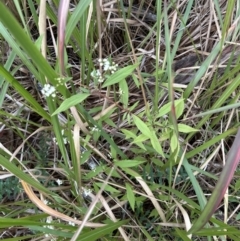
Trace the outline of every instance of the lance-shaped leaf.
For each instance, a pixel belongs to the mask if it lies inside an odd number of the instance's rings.
[[[215,188],[211,196],[202,213],[196,222],[188,232],[189,233],[195,233],[203,227],[208,221],[218,207],[223,198],[228,187],[233,177],[235,171],[237,167],[240,160],[240,129],[239,129],[232,146],[228,154],[226,164],[223,169]]]

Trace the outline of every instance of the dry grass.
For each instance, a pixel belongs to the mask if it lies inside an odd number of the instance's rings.
[[[116,233],[117,237],[107,236],[108,240],[147,240],[146,231],[153,240],[180,240],[179,236],[175,236],[175,228],[185,228],[188,224],[185,215],[194,219],[195,214],[192,202],[198,203],[195,193],[188,176],[181,164],[181,158],[175,159],[171,149],[171,139],[163,137],[172,125],[170,121],[155,117],[153,104],[156,97],[155,84],[159,85],[158,110],[169,102],[169,88],[174,89],[174,99],[180,99],[183,95],[188,83],[195,78],[197,72],[222,38],[224,21],[228,0],[217,1],[219,7],[212,1],[194,1],[185,26],[182,26],[183,17],[187,10],[188,1],[167,1],[167,11],[170,36],[165,37],[163,17],[161,24],[159,56],[156,56],[157,33],[156,29],[157,9],[157,1],[143,0],[124,1],[124,12],[119,1],[100,1],[101,22],[98,26],[94,13],[92,17],[93,24],[88,30],[92,34],[87,47],[92,52],[92,61],[87,62],[86,79],[82,79],[81,66],[78,49],[69,43],[67,47],[68,62],[72,66],[67,70],[73,81],[67,83],[67,88],[75,93],[80,87],[89,90],[91,94],[85,102],[84,108],[95,119],[111,105],[113,110],[101,123],[104,130],[129,160],[142,160],[147,161],[136,169],[143,179],[135,178],[118,167],[109,178],[108,183],[104,182],[110,171],[113,159],[117,161],[121,157],[114,151],[114,147],[102,136],[84,135],[82,144],[90,150],[83,156],[86,161],[92,155],[92,162],[98,165],[95,173],[89,169],[89,165],[83,165],[81,171],[83,186],[94,190],[91,198],[82,200],[74,187],[74,172],[70,158],[67,169],[64,163],[58,163],[62,158],[58,146],[51,141],[54,136],[49,123],[25,105],[26,101],[13,88],[9,88],[4,100],[0,117],[0,143],[11,153],[23,164],[23,170],[32,175],[51,191],[58,193],[62,200],[58,200],[48,195],[53,210],[57,208],[59,213],[82,220],[92,200],[99,200],[89,221],[99,223],[103,220],[130,219],[129,223]],[[180,133],[179,142],[189,162],[196,167],[197,179],[206,197],[211,194],[217,180],[213,178],[219,176],[234,137],[224,135],[225,131],[237,129],[239,120],[238,111],[233,109],[214,114],[208,119],[195,115],[211,109],[239,73],[238,67],[240,47],[238,22],[239,18],[239,4],[236,3],[229,26],[226,30],[227,37],[221,52],[210,61],[198,83],[184,102],[184,113],[178,118],[178,122],[200,130],[196,133],[188,134]],[[139,70],[134,72],[135,80],[131,76],[127,79],[129,94],[128,107],[119,100],[119,87],[103,88],[90,84],[90,73],[94,66],[99,67],[98,58],[110,58],[122,68],[131,65],[140,59]],[[121,129],[139,133],[134,124],[127,118],[132,114],[140,116],[143,121],[149,124],[160,137],[163,151],[168,159],[156,154],[150,144],[145,151],[126,139]],[[3,196],[1,203],[9,217],[25,217],[36,210],[32,202],[49,215],[54,211],[43,209],[43,204],[37,205],[33,198],[45,199],[37,192],[32,194],[31,202],[27,202],[27,197],[23,191],[14,196]],[[20,59],[16,58],[11,68],[16,78],[45,109],[48,105],[38,89],[37,81]],[[230,188],[231,195],[227,196],[218,211],[220,220],[239,228],[239,222],[236,214],[239,208],[231,198],[238,201],[239,189]],[[54,46],[57,30],[55,25],[48,20],[48,59],[54,66],[56,61]],[[1,239],[23,236],[29,234],[29,229],[11,227],[0,235]],[[126,196],[127,182],[135,194],[136,201],[135,212],[131,209]],[[6,62],[10,51],[7,43],[1,40],[2,63]],[[37,35],[36,28],[29,14],[28,23],[33,40]],[[232,99],[238,98],[239,86],[225,101],[225,105],[232,103]],[[170,64],[174,77],[174,83],[171,87],[166,67]],[[166,51],[168,43],[173,54],[169,64]],[[70,139],[72,124],[66,124],[66,137]],[[97,194],[102,182],[109,188]],[[155,81],[156,64],[162,72]],[[171,188],[185,195],[186,199],[181,200],[180,195],[167,188]],[[71,118],[70,114],[61,116],[68,123]],[[3,169],[1,173],[4,179],[9,172]],[[192,240],[206,240],[202,237],[194,236]],[[55,183],[59,179],[64,181],[60,187]],[[222,133],[223,137],[221,141],[215,137]],[[68,147],[69,157],[72,149]],[[138,102],[135,108],[130,108]],[[23,205],[23,210],[17,211]],[[72,9],[75,6],[72,0]],[[109,158],[110,153],[114,159]],[[65,222],[70,220],[62,218]],[[236,179],[231,184],[235,185]],[[81,202],[83,207],[79,208]]]

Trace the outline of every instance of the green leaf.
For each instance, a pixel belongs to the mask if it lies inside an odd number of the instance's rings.
[[[171,149],[173,153],[174,151],[178,146],[178,141],[177,137],[173,131],[170,143]]]
[[[21,180],[25,181],[26,182],[38,190],[39,190],[45,193],[52,195],[52,193],[46,188],[37,181],[31,177],[27,174],[25,173],[19,168],[7,159],[3,156],[0,153],[0,165],[1,165],[5,168],[11,173],[13,174]]]
[[[149,139],[150,138],[145,136],[145,135],[142,134],[140,135],[135,138],[134,139],[132,143],[138,144],[136,143],[141,143]]]
[[[180,99],[178,100],[176,101],[176,106],[175,104],[176,108],[175,109],[176,113],[176,117],[177,119],[183,114],[184,108],[184,99]],[[179,101],[179,103],[177,102],[178,101]]]
[[[235,191],[239,190],[240,188],[240,180],[236,180],[235,187],[234,186]]]
[[[135,123],[138,128],[139,131],[141,131],[141,133],[150,138],[150,129],[148,127],[141,119],[134,115],[132,115],[134,123]]]
[[[35,41],[35,45],[38,49],[40,52],[42,42],[43,40],[43,35],[41,36]]]
[[[191,239],[189,239],[186,233],[187,232],[182,230],[176,229],[176,231],[178,235],[179,236],[180,236],[183,241],[191,241]]]
[[[69,21],[67,22],[66,31],[66,35],[65,39],[67,44],[69,40],[73,34],[74,30],[76,30],[76,25],[79,24],[79,21],[82,16],[87,9],[90,4],[91,4],[92,0],[82,0],[76,5],[78,6],[75,6],[73,14],[69,17]]]
[[[134,140],[137,136],[132,132],[126,129],[122,129],[122,131],[125,135],[125,138],[128,139],[133,138]]]
[[[113,74],[109,76],[107,80],[106,80],[102,86],[103,88],[114,84],[118,83],[123,80],[133,72],[134,70],[138,65],[139,64],[134,64],[136,65],[131,65],[123,68],[117,71]]]
[[[12,77],[10,73],[1,65],[0,66],[0,75],[4,77],[12,86],[28,103],[35,111],[45,119],[49,121],[51,121],[51,119],[47,112],[42,108],[42,107],[32,96],[16,79]]]
[[[57,77],[57,75],[50,65],[42,55],[35,45],[34,45],[32,41],[16,20],[12,15],[10,11],[7,8],[1,1],[0,3],[0,7],[1,11],[0,18],[0,22],[2,22],[4,26],[5,25],[8,30],[14,37],[19,46],[25,51],[25,55],[28,55],[28,58],[32,60],[32,61],[38,68],[40,72],[44,73],[45,76],[52,82],[57,82],[53,80]]]
[[[164,155],[162,149],[162,148],[158,139],[154,131],[151,131],[150,134],[151,134],[150,137],[151,143],[153,147],[158,153],[164,157]]]
[[[114,164],[117,166],[122,167],[120,168],[132,167],[140,165],[146,161],[131,160],[123,160],[121,161],[114,161]]]
[[[127,198],[132,209],[134,212],[135,206],[135,196],[133,190],[133,189],[127,182],[126,184]]]
[[[106,184],[104,188],[104,191],[107,191],[111,193],[120,193],[120,191],[107,184]],[[94,183],[99,187],[101,188],[103,184],[104,183],[99,182]]]
[[[87,98],[90,94],[86,93],[80,93],[82,94],[77,94],[68,98],[62,102],[62,103],[59,108],[55,111],[54,112],[52,115],[53,116],[70,108],[71,107],[76,105],[80,103]]]
[[[115,230],[121,226],[129,222],[129,220],[122,220],[124,221],[119,221],[94,230],[92,230],[81,235],[77,238],[77,240],[82,241],[93,241],[97,240],[105,235],[110,234]]]
[[[178,128],[179,132],[186,133],[194,132],[198,131],[198,130],[184,124],[178,124]]]
[[[172,103],[170,102],[164,105],[159,109],[159,114],[158,112],[157,118],[161,117],[165,115],[171,111],[171,107]],[[176,111],[178,115],[176,116],[179,117],[181,115],[183,110],[181,109],[184,108],[184,99],[178,99],[180,100],[175,100],[174,103],[175,106],[177,111]],[[178,110],[177,106],[178,108],[180,105],[180,109]]]
[[[125,79],[124,79],[120,81],[119,84],[119,93],[120,91],[122,92],[121,96],[121,100],[124,106],[124,108],[127,108],[128,107],[129,99],[129,91],[127,83]]]

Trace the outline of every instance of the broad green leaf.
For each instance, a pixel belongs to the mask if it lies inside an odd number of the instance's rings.
[[[113,74],[109,76],[107,80],[106,80],[102,86],[103,88],[108,86],[113,85],[120,82],[122,80],[123,80],[132,73],[137,66],[137,64],[133,65],[131,65],[123,68],[117,71]]]
[[[145,161],[129,160],[123,160],[121,161],[115,161],[114,163],[115,165],[120,167],[122,168],[131,167],[138,166],[145,162]]]
[[[126,173],[136,178],[142,176],[139,174],[135,171],[131,169],[126,167],[127,168],[122,168]]]
[[[131,207],[134,212],[135,208],[135,196],[133,190],[133,188],[129,185],[131,184],[126,183],[127,198]]]
[[[178,124],[178,128],[179,132],[186,133],[194,132],[198,131],[198,130],[184,124]]]
[[[162,149],[162,148],[158,139],[154,131],[150,131],[150,135],[151,133],[150,137],[151,143],[153,147],[158,153],[164,157],[164,155]]]
[[[157,118],[161,117],[165,115],[171,111],[171,105],[172,103],[170,102],[164,105],[159,109],[159,114],[158,112]],[[184,107],[184,99],[178,99],[180,100],[176,100],[175,99],[174,104],[177,110],[179,108],[177,108],[180,104],[180,108],[179,112],[180,112],[179,114],[177,111],[178,115],[182,112],[182,108]],[[176,116],[178,117],[180,116]],[[183,107],[182,106],[183,104]]]
[[[176,116],[177,120],[183,113],[184,109],[184,99],[179,99],[179,103],[176,101],[177,102],[175,106],[176,106],[175,110],[176,112]]]
[[[132,76],[134,82],[137,88],[138,87],[139,89],[140,85],[139,81],[135,74],[134,73]]]
[[[136,144],[138,143],[141,143],[149,139],[149,137],[144,136],[146,135],[141,134],[135,138],[133,138],[135,139],[131,142]]]
[[[142,150],[147,151],[147,150],[143,143],[135,143],[135,145],[136,145],[142,149]]]
[[[135,123],[141,133],[142,133],[146,136],[150,138],[150,129],[148,127],[141,119],[134,115],[132,115],[134,123]]]
[[[90,94],[86,93],[80,93],[82,94],[77,94],[66,99],[62,102],[59,108],[55,111],[54,112],[52,115],[53,116],[70,108],[71,107],[76,105],[80,103],[87,98]]]
[[[132,132],[128,130],[124,129],[122,129],[122,131],[125,135],[125,138],[128,139],[133,138],[134,140],[137,136]]]
[[[96,166],[96,168],[95,168],[91,171],[85,176],[83,176],[84,179],[88,179],[87,180],[92,178],[98,175],[99,174],[104,172],[104,167],[100,165],[101,166]]]
[[[178,141],[177,137],[173,131],[172,136],[170,141],[171,151],[173,152],[177,149],[178,145]]]

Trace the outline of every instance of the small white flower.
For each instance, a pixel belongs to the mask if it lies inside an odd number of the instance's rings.
[[[56,97],[56,95],[55,91],[56,91],[55,87],[50,85],[51,84],[45,84],[41,91],[44,96],[46,97],[53,96],[51,97]]]
[[[96,77],[100,77],[101,75],[100,70],[96,70]]]
[[[55,137],[52,139],[55,144],[58,145],[57,139]]]
[[[52,217],[50,216],[48,216],[46,220],[46,223],[51,223],[52,221]]]
[[[93,162],[89,162],[89,160],[87,163],[89,167],[91,170],[95,170],[97,166],[95,162],[91,161]]]
[[[83,196],[85,197],[89,196],[92,192],[92,190],[91,189],[87,189],[83,188]]]
[[[69,221],[69,225],[74,226],[75,226],[75,222]],[[75,220],[77,220],[75,216],[74,219]]]
[[[59,179],[56,180],[56,181],[59,186],[63,184],[63,181]]]
[[[102,76],[98,78],[98,82],[101,83],[105,80],[104,79]]]
[[[97,79],[103,79],[101,74],[100,70],[93,70],[91,73],[92,78]]]
[[[98,127],[96,125],[93,127],[92,128],[93,133],[95,130],[97,132],[98,131]]]
[[[60,78],[56,78],[57,81],[59,85],[63,85],[64,83],[64,78],[58,77]]]
[[[65,144],[69,143],[68,142],[68,139],[67,138],[63,138],[64,145]]]
[[[70,221],[69,224],[69,225],[74,226],[75,226],[75,223]]]
[[[124,92],[123,91],[120,87],[119,90],[119,94],[120,96],[123,95]]]
[[[48,203],[48,202],[45,198],[43,202],[46,206]]]

